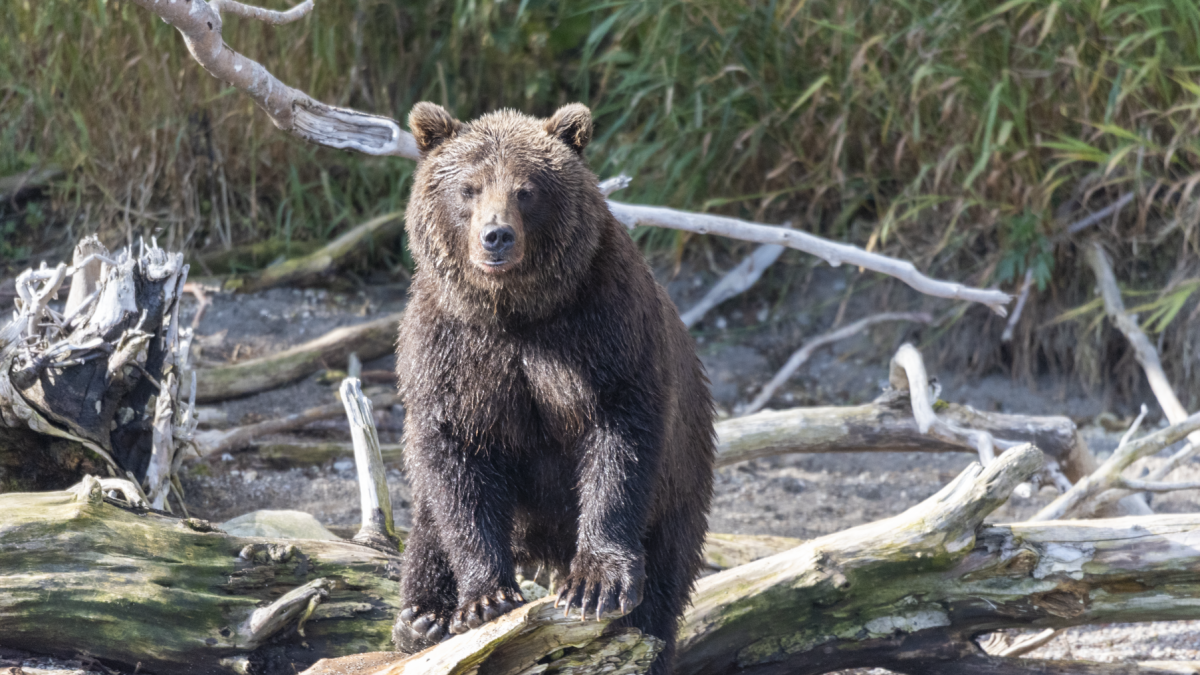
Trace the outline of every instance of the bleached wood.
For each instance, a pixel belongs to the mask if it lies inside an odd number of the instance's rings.
[[[959,427],[939,419],[930,400],[930,386],[923,359],[919,351],[907,342],[899,348],[892,360],[888,379],[894,388],[908,392],[912,404],[913,414],[920,430],[953,443],[967,445],[975,449],[983,465],[987,467],[995,458],[996,447],[1004,450],[1016,445],[1016,442],[995,438],[989,432]]]
[[[100,257],[108,252],[94,234],[81,240],[75,247],[72,262],[73,273],[69,292],[63,311],[64,317],[72,317],[84,308],[85,304],[93,299],[99,286],[102,264]]]
[[[1188,417],[1188,413],[1176,395],[1165,374],[1157,350],[1151,343],[1134,318],[1126,311],[1110,261],[1100,244],[1096,242],[1085,249],[1085,258],[1095,274],[1098,291],[1103,299],[1106,312],[1117,328],[1128,340],[1154,394],[1168,421],[1173,424],[1178,424]],[[1200,431],[1187,437],[1193,445],[1200,445]]]
[[[244,448],[250,445],[257,439],[303,427],[314,422],[339,417],[345,413],[344,404],[335,403],[311,408],[278,418],[227,429],[207,429],[195,433],[195,444],[199,457],[207,457]],[[389,407],[401,402],[396,394],[383,394],[372,399],[372,405],[383,408]],[[336,456],[351,454],[338,451]],[[351,446],[339,446],[349,450]]]
[[[220,13],[231,14],[268,23],[274,25],[281,25],[295,21],[307,15],[314,7],[313,0],[306,0],[286,11],[276,11],[248,5],[232,0],[209,0],[210,5]]]
[[[910,321],[928,324],[932,322],[932,317],[927,313],[882,313],[870,316],[838,329],[817,336],[806,341],[789,359],[746,407],[742,414],[751,414],[761,409],[773,397],[775,393],[812,355],[816,350],[825,345],[835,343],[850,337],[875,324],[890,321]]]
[[[1200,555],[1188,542],[1200,533],[1200,515],[1162,516],[1101,521],[986,526],[983,520],[1042,464],[1037,450],[1021,445],[998,458],[988,469],[973,465],[938,494],[898,516],[806,542],[793,549],[701,579],[681,627],[676,671],[704,675],[735,673],[808,675],[855,667],[879,666],[903,672],[1103,673],[1107,675],[1158,672],[1130,665],[1116,671],[1102,664],[1054,662],[988,657],[968,637],[981,631],[1010,627],[1059,627],[1157,614],[1181,617],[1200,614],[1191,594],[1200,586],[1200,574],[1178,574]],[[418,656],[376,655],[316,666],[307,675],[356,672],[366,675],[478,671],[506,673],[537,672],[536,647],[565,628],[541,600],[493,622],[490,632],[458,636]],[[498,651],[521,648],[525,659],[498,659]],[[1117,586],[1135,573],[1138,585]],[[586,666],[605,667],[598,659],[588,659]]]
[[[805,542],[786,551],[701,579],[681,627],[678,670],[703,675],[720,673],[809,674],[872,665],[910,672],[925,663],[939,673],[982,656],[961,637],[1003,628],[1046,628],[1117,621],[1200,618],[1200,547],[1200,513],[1106,520],[984,525],[984,520],[1043,463],[1038,450],[1020,445],[998,457],[986,470],[975,463],[937,494],[898,516]],[[306,624],[304,637],[277,639],[277,647],[307,641],[306,655],[345,654],[359,644],[384,645],[398,593],[390,570],[396,559],[346,543],[234,538],[157,514],[135,514],[105,503],[99,482],[64,493],[0,495],[0,558],[14,564],[0,566],[0,594],[9,600],[0,614],[0,645],[67,654],[84,647],[97,657],[124,663],[136,659],[152,672],[222,673],[222,659],[243,658],[276,631],[303,617],[322,590],[329,592]],[[657,646],[636,633],[605,634],[606,623],[565,619],[545,601],[539,601],[413,657],[357,657],[355,673],[537,673],[551,660],[578,673],[645,672]],[[46,579],[28,574],[23,554],[66,571],[55,575],[55,602],[46,603]],[[120,620],[98,624],[69,620],[75,608],[122,606]],[[275,603],[271,592],[297,588],[302,590]],[[192,551],[186,558],[164,557],[162,551]],[[569,644],[579,650],[551,656]],[[185,597],[189,612],[174,609]]]
[[[690,328],[712,309],[721,303],[746,291],[758,281],[765,270],[773,264],[782,254],[784,247],[776,244],[764,244],[757,248],[717,282],[700,301],[681,314],[681,319],[686,327]]]
[[[356,542],[390,551],[396,551],[399,541],[393,519],[393,513],[379,441],[373,418],[372,403],[363,393],[358,378],[349,377],[343,380],[339,390],[349,423],[354,451],[360,495],[361,519],[360,532],[353,538]]]
[[[765,244],[775,244],[801,250],[821,258],[832,265],[850,264],[891,276],[900,280],[922,293],[936,297],[977,302],[985,305],[1001,316],[1007,316],[1006,306],[1013,300],[1010,295],[998,290],[973,288],[956,283],[934,280],[920,273],[912,263],[865,251],[851,245],[829,241],[804,232],[756,223],[730,217],[686,212],[660,207],[627,204],[609,200],[609,207],[614,216],[627,227],[654,226],[722,236]]]
[[[1156,453],[1164,448],[1185,438],[1200,429],[1200,413],[1196,413],[1181,422],[1117,448],[1107,460],[1090,475],[1076,482],[1070,490],[1061,495],[1031,518],[1030,522],[1055,520],[1065,517],[1086,500],[1111,488],[1120,486],[1122,472],[1137,460]]]
[[[1018,297],[1013,312],[1008,318],[1006,325],[1001,337],[1003,342],[1011,342],[1015,328],[1020,319],[1031,292],[1033,284],[1033,268],[1029,267],[1026,271]]]
[[[110,254],[94,236],[78,243],[71,265],[42,266],[22,272],[14,286],[19,298],[14,319],[0,329],[0,426],[71,440],[103,459],[111,475],[128,475],[115,458],[126,451],[134,467],[146,460],[128,452],[142,433],[146,445],[163,448],[151,464],[153,475],[146,488],[155,493],[154,505],[161,506],[173,472],[175,450],[187,443],[188,427],[178,425],[189,413],[176,399],[184,361],[179,361],[178,286],[188,270],[180,254],[166,252],[153,241]],[[61,315],[48,304],[70,278],[69,292]],[[165,394],[162,383],[172,371],[176,377]],[[161,409],[146,405],[145,397],[154,394]],[[77,451],[79,463],[88,453]],[[36,442],[27,452],[39,452]]]
[[[158,16],[178,30],[193,57],[212,75],[245,93],[268,115],[277,127],[307,141],[334,148],[355,150],[366,154],[401,156],[416,160],[419,156],[414,139],[392,119],[328,105],[317,101],[300,91],[284,84],[257,62],[230,48],[222,39],[222,17],[214,7],[204,0],[133,0],[136,4]],[[270,20],[272,13],[223,0],[219,4],[228,11]],[[298,8],[288,11],[298,13]]]

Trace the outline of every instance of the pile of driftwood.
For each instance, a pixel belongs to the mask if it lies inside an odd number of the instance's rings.
[[[399,533],[393,523],[370,401],[352,377],[342,385],[342,402],[235,429],[196,429],[193,382],[222,382],[221,370],[264,374],[253,391],[277,385],[320,369],[320,361],[389,346],[394,315],[342,330],[275,355],[212,370],[188,370],[178,299],[187,268],[154,246],[112,254],[85,240],[72,264],[23,274],[17,319],[3,330],[3,425],[34,442],[4,446],[5,466],[40,466],[43,457],[68,446],[81,463],[53,466],[55,480],[92,472],[65,490],[0,494],[0,645],[69,657],[80,653],[149,672],[266,672],[327,657],[310,672],[426,673],[491,672],[643,672],[657,652],[657,641],[631,631],[610,633],[602,623],[565,621],[543,599],[413,658],[387,653],[398,594]],[[720,465],[793,452],[886,451],[973,452],[981,459],[932,498],[890,519],[807,541],[711,534],[706,555],[716,573],[702,579],[680,633],[679,672],[821,672],[868,665],[915,673],[1097,672],[1106,673],[1178,672],[1188,664],[1065,664],[1019,658],[1037,639],[988,654],[975,638],[1002,628],[1041,628],[1043,641],[1064,627],[1086,623],[1197,618],[1200,593],[1200,515],[1154,515],[1130,492],[1181,487],[1122,478],[1124,467],[1200,432],[1200,414],[1126,443],[1099,466],[1069,419],[987,413],[939,402],[918,350],[905,344],[893,358],[889,390],[868,405],[757,412],[718,423]],[[226,534],[213,524],[161,511],[180,464],[188,458],[250,447],[263,435],[344,413],[351,421],[351,440],[327,453],[353,452],[358,463],[364,525],[353,541],[245,537]],[[990,526],[983,521],[1016,489],[1029,481],[1059,486],[1063,495],[1029,522]],[[1103,520],[1060,520],[1096,514],[1147,514]],[[247,389],[213,387],[214,399],[242,395]],[[72,279],[66,302],[53,302],[53,291]]]
[[[390,349],[396,316],[341,330],[278,354],[213,369],[191,369],[179,305],[188,273],[179,256],[148,245],[113,253],[86,239],[70,263],[28,271],[16,281],[16,317],[0,333],[0,504],[0,646],[68,656],[81,653],[144,672],[291,672],[291,664],[315,662],[310,673],[644,673],[660,645],[635,631],[610,632],[604,623],[565,621],[543,599],[413,657],[387,653],[398,594],[398,540],[381,465],[401,449],[380,447],[368,400],[352,377],[342,386],[340,402],[242,428],[198,429],[195,403],[244,395],[288,383],[331,363],[381,355]],[[1111,268],[1099,249],[1088,253],[1109,314],[1133,345],[1172,426],[1135,439],[1135,428],[1103,465],[1096,462],[1069,419],[985,413],[938,401],[919,352],[906,344],[893,358],[888,391],[868,405],[758,412],[718,423],[720,464],[794,452],[883,451],[967,451],[980,458],[939,493],[895,517],[809,541],[711,534],[706,552],[715,573],[702,579],[681,627],[678,668],[683,673],[821,673],[850,667],[880,666],[911,673],[1133,673],[1200,672],[1194,663],[1056,663],[1020,657],[1065,627],[1093,623],[1200,618],[1200,515],[1154,515],[1138,493],[1194,487],[1162,480],[1200,447],[1200,414],[1186,415],[1162,374],[1154,347],[1125,313]],[[348,415],[362,498],[363,526],[353,541],[232,536],[187,515],[175,478],[183,461],[255,445],[257,438],[339,415]],[[283,84],[221,41],[221,13],[281,23],[311,11],[311,0],[283,14],[249,7],[230,0],[134,1],[177,27],[202,66],[252,96],[281,129],[328,146],[416,158],[413,140],[395,121],[326,106]],[[1003,315],[1009,295],[926,278],[907,263],[782,228],[610,201],[621,221],[744,238],[763,245],[686,316],[688,321],[749,286],[786,246],[891,275],[932,296],[983,303]],[[994,526],[984,520],[1013,493],[1032,482],[1057,486],[1061,496],[1028,522]],[[241,284],[256,288],[330,270],[343,246]],[[872,324],[866,319],[804,345],[775,380],[785,380],[814,350]],[[1186,440],[1157,474],[1134,480],[1124,475],[1133,462]],[[1006,628],[1039,629],[1041,633],[1014,645],[980,647],[979,636]],[[293,448],[313,458],[345,448]],[[875,319],[928,321],[911,314]],[[384,223],[371,223],[353,236],[375,232]],[[766,404],[775,381],[751,407]],[[620,179],[605,183],[607,193],[628,182]]]

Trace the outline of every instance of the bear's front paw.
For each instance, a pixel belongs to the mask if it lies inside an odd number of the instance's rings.
[[[474,599],[461,603],[450,624],[450,632],[457,635],[478,627],[524,604],[525,600],[519,591],[503,588],[489,594],[485,594]]]
[[[563,583],[563,587],[555,601],[555,607],[565,604],[564,616],[569,616],[572,608],[578,607],[584,620],[593,613],[597,621],[609,613],[627,614],[640,604],[645,579],[644,564],[640,556],[624,559],[614,556],[579,555],[572,561],[570,573]]]
[[[422,613],[420,606],[411,606],[401,611],[398,616],[393,628],[393,641],[398,650],[410,654],[414,654],[439,643],[450,636],[446,620],[431,612]]]

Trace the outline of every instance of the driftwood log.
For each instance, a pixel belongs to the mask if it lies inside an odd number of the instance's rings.
[[[197,371],[197,401],[203,402],[223,400],[251,394],[279,387],[336,364],[344,364],[352,352],[365,361],[385,355],[394,349],[397,327],[401,314],[387,315],[366,323],[336,329],[316,339],[271,355],[222,366]]]
[[[398,235],[403,226],[402,213],[394,212],[376,217],[351,229],[326,245],[307,255],[274,263],[258,271],[230,278],[222,284],[225,290],[247,293],[283,285],[300,286],[313,285],[327,280],[350,258],[359,254],[374,237],[393,237]]]
[[[97,480],[90,478],[68,491],[39,493],[9,493],[0,496],[0,645],[69,657],[83,651],[132,669],[138,663],[148,672],[227,673],[286,627],[295,634],[298,617],[304,616],[303,635],[255,655],[253,659],[284,658],[303,662],[306,654],[346,654],[391,648],[390,632],[398,594],[398,557],[349,542],[245,538],[226,535],[204,521],[181,519],[143,509],[126,508],[105,497]]]
[[[1200,616],[1194,598],[1199,591],[1200,515],[1142,517],[1097,521],[986,526],[983,520],[1042,465],[1042,456],[1029,445],[1011,449],[985,470],[976,463],[935,496],[893,518],[813,540],[796,548],[702,579],[680,630],[678,673],[823,673],[851,667],[880,666],[907,673],[1141,673],[1194,672],[1168,665],[1066,663],[994,656],[983,652],[974,637],[1000,628],[1080,625],[1086,623]],[[590,624],[567,623],[543,600],[415,656],[364,655],[319,663],[308,674],[355,673],[381,675],[481,672],[514,674],[562,668],[565,631]],[[578,637],[585,645],[570,664],[581,672],[642,672],[654,642],[626,632],[607,643],[586,632]]]
[[[111,253],[95,238],[90,236],[77,245],[72,263],[27,270],[16,278],[17,305],[13,320],[0,330],[0,489],[61,488],[76,482],[84,471],[144,480],[154,506],[161,508],[194,429],[190,394],[194,385],[186,363],[191,330],[179,322],[179,300],[188,269],[179,254],[165,251],[153,243]]]
[[[973,641],[978,634],[1008,627],[1051,627],[1103,622],[1200,618],[1200,515],[1168,515],[1104,520],[985,525],[985,517],[1043,465],[1040,451],[1024,445],[1007,451],[985,470],[975,463],[939,493],[896,517],[815,539],[781,553],[709,576],[700,582],[681,631],[679,670],[690,673],[816,673],[867,665],[916,672],[1157,672],[1130,665],[1062,664],[988,656]],[[69,492],[0,495],[0,645],[63,655],[86,649],[96,657],[154,672],[231,672],[253,661],[268,669],[386,648],[397,595],[394,556],[353,543],[233,538],[202,523],[119,506],[105,497],[98,482],[90,478]],[[496,673],[539,672],[542,659],[580,665],[581,671],[643,672],[658,645],[634,633],[602,634],[603,624],[568,620],[541,601],[411,658],[374,656],[369,672],[467,672],[477,666]],[[322,672],[348,672],[342,666],[326,664]]]

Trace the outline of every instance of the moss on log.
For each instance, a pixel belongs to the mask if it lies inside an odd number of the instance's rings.
[[[304,256],[275,263],[259,271],[228,280],[224,285],[224,289],[242,292],[252,292],[282,285],[311,285],[327,277],[370,242],[374,237],[397,236],[403,227],[403,212],[392,212],[375,218],[355,227],[324,246]]]
[[[328,367],[332,364],[343,364],[352,352],[358,354],[361,359],[368,360],[385,355],[394,348],[400,313],[388,315],[370,322],[336,329],[316,339],[278,353],[225,366],[198,370],[196,401],[207,402],[239,397],[281,386]]]
[[[102,496],[98,484],[73,491],[0,495],[0,645],[69,657],[84,649],[102,659],[151,672],[229,673],[222,664],[253,653],[270,639],[291,633],[292,637],[272,646],[273,655],[303,667],[317,658],[388,649],[398,587],[398,558],[351,542],[230,537],[205,523],[121,508]],[[269,619],[261,611],[298,589],[307,594],[301,607],[280,607],[282,619],[297,615],[315,598],[321,598],[305,623],[303,637],[296,635],[294,620],[265,633],[253,621]]]
[[[805,542],[788,550],[702,579],[681,627],[678,668],[687,673],[817,673],[869,665],[907,672],[1020,672],[1021,660],[989,657],[973,642],[974,635],[1003,628],[1059,627],[1090,623],[1200,618],[1200,514],[993,525],[983,520],[1042,464],[1041,452],[1023,445],[1002,454],[985,470],[974,464],[938,494],[895,517]],[[389,648],[389,632],[396,599],[395,558],[348,542],[271,540],[233,537],[152,513],[135,513],[104,502],[97,487],[64,492],[0,496],[0,645],[68,655],[84,648],[97,656],[152,671],[214,673],[242,658],[301,664],[314,659]],[[601,623],[565,620],[544,599],[414,657],[392,656],[357,673],[534,672],[551,661],[593,672],[618,663],[623,672],[643,672],[657,646],[645,636],[623,632],[618,642]],[[732,564],[796,542],[769,538],[711,537],[709,558]],[[290,632],[307,603],[319,601],[302,638]],[[1120,671],[1080,664],[1078,672],[1154,672],[1154,668]],[[1064,672],[1054,663],[1032,663],[1028,672]]]

